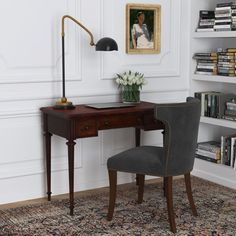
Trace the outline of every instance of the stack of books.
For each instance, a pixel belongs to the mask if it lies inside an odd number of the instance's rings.
[[[224,52],[219,52],[218,55],[218,66],[217,64],[218,71],[218,75],[229,76],[235,76],[235,58],[236,48],[230,48],[223,51]]]
[[[219,52],[201,53],[195,53],[192,58],[197,60],[197,64],[195,74],[208,75],[213,75],[232,76],[236,76],[236,48],[230,48],[226,49],[219,49],[218,48]]]
[[[217,31],[229,31],[231,30],[232,22],[232,15],[231,10],[232,4],[231,2],[229,3],[219,3],[216,5],[215,12],[215,21],[214,30]]]
[[[221,144],[220,142],[212,141],[207,141],[209,142],[204,142],[198,143],[195,155],[196,157],[197,158],[211,162],[219,164],[220,162],[221,164]]]
[[[226,102],[226,107],[223,118],[229,120],[236,121],[236,103],[234,99],[232,101]]]
[[[210,141],[198,143],[197,148],[195,153],[195,157],[204,160],[218,164],[221,164],[229,166],[235,169],[236,171],[236,136],[235,134],[233,135],[225,136],[221,136],[221,140],[220,142],[214,141]]]
[[[231,8],[231,17],[232,21],[231,30],[234,31],[236,30],[236,3],[232,3]]]
[[[233,167],[235,170],[236,168],[236,164],[235,160],[236,154],[236,135],[234,134],[235,135],[221,136],[221,164],[222,164]]]
[[[201,102],[201,116],[202,116],[221,119],[225,117],[225,109],[227,102],[229,102],[236,98],[236,95],[234,94],[229,94],[213,91],[206,91],[204,92],[195,92],[195,97],[199,99]]]
[[[199,20],[198,27],[196,31],[198,32],[213,31],[214,31],[215,18],[215,14],[214,11],[202,10],[199,13]]]
[[[193,58],[197,60],[197,65],[195,73],[197,74],[208,75],[216,75],[217,73],[217,60],[218,56],[216,52],[211,52],[213,53],[195,53],[193,57]]]

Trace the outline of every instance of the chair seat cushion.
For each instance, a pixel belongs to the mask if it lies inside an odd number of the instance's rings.
[[[164,150],[162,147],[150,146],[142,146],[140,147],[136,147],[120,153],[109,158],[107,162],[107,165],[108,169],[113,170],[132,173],[144,174],[158,176],[163,176],[163,173],[165,169],[163,165],[164,163],[163,159],[164,157]]]

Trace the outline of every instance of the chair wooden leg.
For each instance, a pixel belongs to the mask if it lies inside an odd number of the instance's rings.
[[[190,173],[188,173],[183,176],[185,176],[185,180],[186,190],[188,198],[191,208],[192,212],[194,216],[197,216],[197,212],[194,202],[192,194],[191,182]]]
[[[139,183],[139,177],[137,173],[136,175],[136,179],[135,177],[136,181],[136,184],[138,187]]]
[[[167,181],[166,188],[166,197],[167,201],[168,215],[171,231],[174,233],[176,233],[176,229],[175,218],[173,206],[173,200],[172,183],[172,178],[173,180],[172,176],[168,177],[165,177]]]
[[[116,198],[117,182],[117,171],[112,170],[108,170],[109,176],[110,189],[109,200],[109,206],[107,218],[108,221],[111,221],[113,217],[114,210]]]
[[[167,181],[167,177],[163,177],[163,189],[164,197],[166,197]]]
[[[138,189],[138,204],[141,204],[143,202],[143,198],[144,188],[145,175],[141,174],[137,174],[138,182],[139,182]]]

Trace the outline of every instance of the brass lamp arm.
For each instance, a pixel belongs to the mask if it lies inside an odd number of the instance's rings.
[[[65,35],[65,29],[64,31],[65,25],[64,27],[65,23],[65,19],[68,18],[75,22],[77,24],[82,28],[89,34],[91,39],[90,44],[91,46],[95,46],[93,34],[83,25],[78,21],[74,18],[68,15],[64,15],[62,18],[62,29],[61,33],[63,38]]]

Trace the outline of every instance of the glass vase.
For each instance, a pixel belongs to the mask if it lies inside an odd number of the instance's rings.
[[[139,103],[140,101],[140,91],[138,87],[128,86],[123,86],[122,91],[122,102],[125,103]]]

